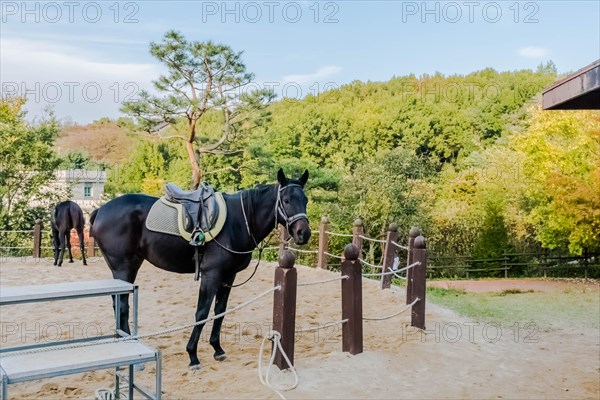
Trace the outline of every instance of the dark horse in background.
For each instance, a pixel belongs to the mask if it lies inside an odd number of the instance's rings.
[[[308,178],[308,170],[298,179],[288,179],[280,168],[278,172],[278,184],[263,185],[233,194],[223,194],[227,209],[227,216],[224,227],[214,240],[207,242],[202,249],[203,255],[200,266],[201,282],[195,320],[200,321],[208,317],[211,305],[216,296],[214,314],[220,314],[226,310],[229,294],[237,273],[247,268],[251,260],[251,252],[279,223],[287,227],[288,232],[297,244],[307,244],[311,234],[306,213],[307,198],[302,190]],[[93,212],[91,216],[92,232],[115,279],[119,279],[133,283],[143,261],[147,260],[157,267],[172,272],[190,274],[195,272],[194,247],[181,237],[151,231],[146,228],[145,221],[152,206],[158,198],[140,194],[127,194],[112,200]],[[203,324],[194,327],[186,348],[189,355],[191,368],[200,369],[200,363],[196,353]],[[225,359],[225,353],[220,344],[220,332],[223,318],[215,319],[209,342],[215,350],[214,358],[220,361]],[[120,310],[115,310],[122,329],[129,333],[128,320],[129,310],[128,295],[121,295]]]
[[[70,236],[71,229],[75,228],[79,239],[79,243],[83,260],[83,264],[87,265],[84,246],[84,230],[85,220],[81,208],[75,203],[71,201],[65,201],[57,204],[51,217],[51,224],[54,254],[54,265],[61,266],[63,261],[66,246],[68,249],[70,263],[74,262],[71,249]]]

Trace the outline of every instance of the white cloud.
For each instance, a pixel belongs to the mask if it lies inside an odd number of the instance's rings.
[[[523,47],[518,50],[519,55],[530,58],[538,58],[546,56],[549,52],[547,49],[542,47],[529,46],[527,47]]]
[[[27,107],[31,118],[39,114],[50,103],[59,117],[71,116],[76,122],[86,122],[105,116],[115,117],[119,115],[118,110],[122,102],[141,90],[150,87],[152,79],[158,78],[159,64],[99,62],[100,56],[83,47],[64,45],[57,41],[8,38],[3,38],[0,42],[0,51],[2,55],[0,62],[2,94],[27,94],[28,100]]]
[[[287,75],[283,77],[284,81],[289,82],[293,82],[297,83],[301,85],[305,84],[314,83],[329,77],[336,75],[341,72],[342,68],[338,66],[324,66],[319,68],[318,68],[316,72],[307,74],[299,74]]]

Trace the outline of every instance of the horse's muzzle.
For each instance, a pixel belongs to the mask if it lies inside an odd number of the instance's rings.
[[[311,236],[311,230],[309,226],[308,220],[304,219],[300,219],[292,224],[290,227],[290,233],[294,240],[297,245],[302,245],[306,244],[309,240]]]

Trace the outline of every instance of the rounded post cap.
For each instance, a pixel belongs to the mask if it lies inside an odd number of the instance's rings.
[[[347,245],[346,245],[344,249],[344,256],[346,260],[348,260],[353,261],[358,259],[359,255],[359,250],[357,246],[351,243]]]
[[[362,226],[363,224],[361,219],[359,218],[358,218],[354,220],[354,226]]]
[[[42,221],[39,219],[35,219],[35,224],[41,224]]]
[[[389,226],[389,229],[388,230],[393,232],[397,232],[398,230],[398,224],[396,222],[392,222]]]
[[[279,266],[283,268],[294,268],[295,260],[295,255],[289,250],[284,250],[282,254],[280,256],[278,260]]]
[[[321,223],[328,223],[328,218],[326,216],[322,216],[321,219]]]
[[[426,241],[424,237],[422,236],[417,236],[414,240],[413,247],[419,249],[425,249],[426,247]]]
[[[409,237],[411,237],[415,238],[421,234],[421,232],[419,228],[414,226],[410,229],[409,233]]]

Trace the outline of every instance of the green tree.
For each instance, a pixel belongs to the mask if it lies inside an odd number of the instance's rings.
[[[162,95],[156,96],[146,91],[140,92],[139,101],[124,102],[122,111],[136,118],[139,124],[148,129],[160,122],[174,123],[181,118],[186,122],[186,130],[182,136],[174,136],[184,140],[189,161],[192,171],[192,187],[199,187],[203,174],[199,158],[206,154],[228,154],[229,145],[240,135],[251,130],[269,118],[265,107],[274,97],[272,91],[264,89],[248,91],[248,86],[254,78],[253,74],[246,71],[246,67],[241,58],[242,53],[235,52],[228,46],[211,42],[188,41],[179,32],[169,31],[164,36],[161,43],[150,43],[150,53],[166,67],[168,73],[153,82],[155,89]],[[210,115],[219,118],[220,129],[199,138],[199,121]]]
[[[0,179],[0,223],[3,229],[32,229],[33,215],[28,212],[29,217],[25,218],[29,204],[39,204],[37,218],[44,218],[44,213],[56,199],[55,195],[49,184],[53,180],[55,171],[60,162],[52,147],[59,131],[58,122],[52,117],[35,124],[28,122],[25,117],[26,113],[22,108],[25,103],[25,99],[14,97],[8,97],[0,99]]]
[[[572,253],[581,254],[586,249],[600,251],[600,117],[596,111],[543,111],[538,108],[533,111],[531,124],[525,134],[515,138],[514,148],[522,155],[524,175],[527,180],[527,196],[529,200],[529,219],[536,229],[536,237],[547,249],[560,248],[566,244]]]

